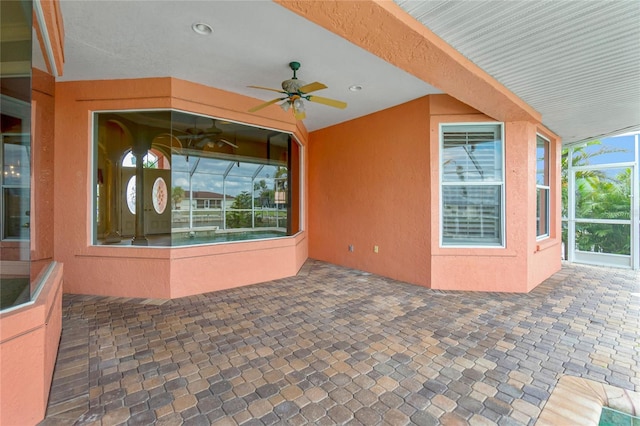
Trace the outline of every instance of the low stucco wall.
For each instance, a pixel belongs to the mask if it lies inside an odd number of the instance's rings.
[[[63,268],[61,264],[53,264],[51,270],[44,272],[42,288],[34,302],[25,305],[9,312],[0,314],[0,424],[9,426],[16,425],[35,425],[44,418],[60,339],[62,323],[62,294]]]
[[[292,116],[278,108],[266,109],[259,114],[251,114],[246,111],[255,104],[255,99],[173,78],[151,78],[147,79],[67,82],[56,84],[56,105],[55,154],[56,164],[72,166],[55,168],[55,256],[66,266],[64,291],[70,293],[149,298],[172,298],[246,285],[294,275],[302,265],[307,255],[305,189],[306,161],[305,147],[308,136],[303,124],[295,121]],[[151,247],[95,246],[92,242],[92,214],[93,138],[92,115],[94,111],[109,110],[143,110],[157,108],[176,109],[245,123],[292,133],[301,145],[301,181],[294,184],[302,186],[301,194],[299,226],[302,231],[296,236],[277,240],[253,241],[184,247]]]
[[[170,297],[174,298],[231,288],[268,281],[295,275],[306,259],[306,238],[303,232],[294,237],[248,243],[234,243],[215,246],[206,246],[197,250],[191,249],[172,249],[170,289]],[[210,277],[204,282],[201,277]]]

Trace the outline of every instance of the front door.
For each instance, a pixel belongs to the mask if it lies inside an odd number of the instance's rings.
[[[145,226],[145,235],[169,234],[171,230],[171,208],[169,194],[171,171],[162,169],[150,169],[144,168],[144,187],[145,200],[144,204]],[[136,209],[135,200],[136,185],[135,168],[122,168],[122,178],[120,219],[121,233],[122,237],[129,237],[135,234]]]

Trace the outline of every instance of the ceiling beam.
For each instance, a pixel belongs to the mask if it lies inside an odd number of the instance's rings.
[[[393,2],[388,0],[339,1],[273,0],[278,4],[340,36],[405,71],[493,118],[502,121],[526,121],[540,123],[543,119],[538,112],[488,74],[450,46]]]

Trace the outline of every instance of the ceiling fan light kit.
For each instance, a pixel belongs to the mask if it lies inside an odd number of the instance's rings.
[[[259,105],[250,109],[249,112],[255,112],[281,101],[280,106],[285,112],[292,109],[296,119],[303,120],[306,116],[304,100],[319,103],[341,109],[348,107],[345,102],[313,95],[309,95],[309,93],[327,88],[323,83],[315,82],[308,84],[302,81],[297,78],[297,72],[300,68],[300,62],[289,62],[289,66],[293,72],[293,78],[281,82],[282,90],[258,86],[248,86],[257,89],[273,91],[285,95],[284,97],[276,98]]]

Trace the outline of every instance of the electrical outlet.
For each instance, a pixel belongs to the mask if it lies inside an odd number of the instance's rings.
[[[354,247],[353,245],[349,245],[348,247],[348,251],[350,252],[354,252]]]
[[[379,252],[379,248],[378,245],[374,245],[373,251],[375,252],[373,253],[377,253]]]

